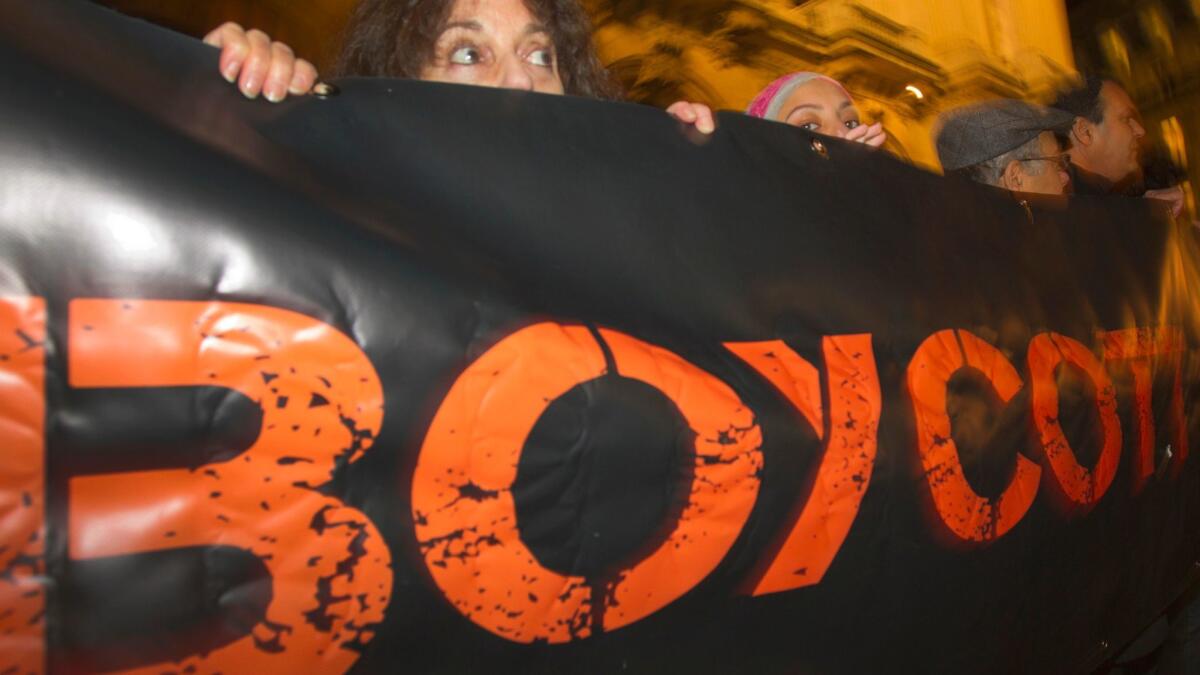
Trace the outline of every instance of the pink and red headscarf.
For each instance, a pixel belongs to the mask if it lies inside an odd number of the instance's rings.
[[[852,98],[842,85],[834,79],[817,73],[803,71],[785,75],[777,79],[756,95],[747,109],[747,114],[754,117],[776,120],[780,120],[780,114],[783,105],[792,92],[798,87],[808,82],[818,79],[830,82],[846,93],[847,98]]]

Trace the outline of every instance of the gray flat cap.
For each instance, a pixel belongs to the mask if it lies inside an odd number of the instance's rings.
[[[1066,132],[1076,119],[1072,113],[1012,99],[998,99],[956,108],[942,114],[939,120],[935,143],[944,171],[951,171],[975,165],[1008,152],[1031,140],[1044,131]]]

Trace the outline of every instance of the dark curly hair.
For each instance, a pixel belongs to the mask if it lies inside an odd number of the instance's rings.
[[[449,19],[455,0],[361,0],[357,5],[347,27],[342,48],[334,69],[334,76],[362,76],[418,78],[422,69],[432,58],[435,45]],[[592,49],[590,21],[576,0],[524,0],[525,5],[536,19],[547,26],[555,47],[559,72],[565,93],[592,98],[617,99],[621,94]]]

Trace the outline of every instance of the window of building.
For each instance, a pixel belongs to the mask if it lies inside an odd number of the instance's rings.
[[[1162,6],[1156,3],[1145,6],[1140,10],[1139,15],[1142,30],[1147,40],[1157,54],[1170,58],[1174,53],[1174,47],[1171,32]]]
[[[1186,142],[1181,123],[1175,115],[1161,121],[1161,134],[1164,145],[1168,151],[1170,158],[1176,166],[1187,167],[1187,157]]]
[[[1128,77],[1130,73],[1130,65],[1129,50],[1125,38],[1117,27],[1113,26],[1101,32],[1099,39],[1101,50],[1109,67],[1115,75]]]

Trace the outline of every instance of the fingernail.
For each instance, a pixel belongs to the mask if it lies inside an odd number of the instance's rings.
[[[258,94],[257,89],[258,82],[252,78],[245,79],[242,84],[241,91],[246,98],[252,99],[256,98]]]
[[[707,134],[711,134],[715,129],[714,125],[710,122],[702,121],[697,124],[698,129],[703,133]]]
[[[281,85],[267,85],[264,89],[264,95],[267,100],[273,103],[277,103],[283,100],[284,96]]]
[[[240,61],[234,60],[228,63],[222,75],[227,82],[234,83],[240,69]]]

